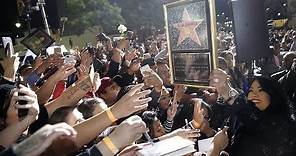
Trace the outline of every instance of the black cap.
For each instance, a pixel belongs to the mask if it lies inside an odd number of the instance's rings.
[[[113,83],[114,81],[118,86],[123,87],[125,86],[124,83],[123,77],[121,75],[117,75],[112,78]]]
[[[155,64],[155,62],[154,58],[147,58],[143,60],[141,64],[141,66],[144,66],[148,64],[150,66],[156,65]]]

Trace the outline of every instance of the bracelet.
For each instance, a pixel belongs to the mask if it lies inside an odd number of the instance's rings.
[[[115,155],[117,153],[118,153],[119,150],[118,149],[114,144],[109,137],[105,137],[103,140],[103,141],[111,152]]]
[[[114,116],[109,107],[107,110],[106,108],[106,112],[108,117],[111,121],[113,123],[118,120],[116,118],[115,116]]]

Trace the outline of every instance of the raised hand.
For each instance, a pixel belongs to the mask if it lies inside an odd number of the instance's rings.
[[[168,108],[167,113],[167,120],[172,121],[173,121],[176,114],[178,105],[177,103],[176,96],[177,96],[176,93],[170,107]]]
[[[77,67],[79,79],[82,79],[89,75],[90,68],[92,63],[92,57],[88,51],[87,50],[83,50],[85,51],[80,52],[80,58],[81,62],[78,68]]]
[[[89,76],[91,76],[91,80],[93,85],[92,92],[94,93],[98,90],[101,85],[101,79],[99,73],[95,73],[94,72],[93,77],[92,79],[92,74]]]
[[[116,146],[119,149],[121,149],[131,144],[137,140],[141,138],[142,134],[148,131],[148,128],[146,128],[146,125],[139,116],[135,115],[130,117],[121,123],[109,136],[111,140]]]
[[[25,118],[29,119],[32,122],[38,119],[39,110],[39,106],[37,98],[37,96],[34,91],[33,91],[28,88],[21,85],[19,89],[18,88],[13,90],[12,91],[12,97],[10,102],[10,106],[12,106],[8,109],[28,109],[28,114]],[[27,102],[27,104],[23,105],[21,105],[18,103],[22,100]],[[19,95],[21,93],[24,95]]]
[[[193,98],[194,104],[193,120],[192,123],[195,128],[200,128],[200,127],[202,124],[204,120],[204,118],[203,111],[204,111],[201,107],[201,101],[202,99],[195,98],[194,100]]]
[[[144,84],[139,84],[137,85],[136,85],[128,92],[117,102],[112,107],[111,109],[113,114],[114,114],[117,119],[128,116],[129,115],[136,112],[144,109],[148,107],[148,102],[152,100],[152,98],[150,97],[145,97],[152,92],[149,90],[140,91]]]
[[[154,89],[158,92],[160,92],[162,90],[163,82],[162,80],[157,73],[152,70],[148,71],[144,71],[143,76],[144,76],[143,79],[146,86],[150,87],[154,87]]]
[[[25,156],[35,156],[39,155],[43,152],[51,145],[53,141],[60,137],[74,138],[77,134],[75,130],[70,126],[65,123],[58,123],[60,124],[51,125],[47,125],[43,127],[36,132],[28,138],[22,142],[14,146],[13,149],[16,155]]]
[[[13,80],[16,78],[14,77],[18,68],[20,63],[19,61],[19,57],[17,55],[11,54],[13,53],[9,50],[7,53],[7,57],[6,55],[0,62],[4,70],[4,75],[5,77],[11,79],[9,80]]]
[[[62,55],[58,54],[54,54],[50,55],[48,58],[44,59],[40,58],[42,57],[37,57],[36,60],[35,65],[34,65],[36,69],[37,73],[43,73],[48,67],[53,66],[58,66],[62,65],[64,60]]]
[[[77,71],[76,70],[74,67],[75,64],[71,63],[72,64],[65,63],[67,64],[63,64],[52,76],[56,79],[54,80],[58,81],[67,79],[67,77]]]
[[[117,46],[117,48],[122,49],[127,49],[129,45],[130,41],[126,39],[122,39],[124,40],[120,40]]]
[[[90,66],[92,62],[92,57],[89,51],[87,50],[83,50],[85,51],[80,52],[81,65],[83,65],[87,67],[91,67]]]
[[[135,58],[137,57],[137,52],[138,50],[137,49],[133,49],[132,51],[126,53],[125,56],[125,60],[131,61]]]
[[[185,86],[180,84],[176,84],[175,86],[174,84],[174,91],[175,97],[177,101],[180,101],[183,96],[185,92]]]

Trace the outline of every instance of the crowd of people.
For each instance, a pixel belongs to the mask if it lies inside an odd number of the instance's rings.
[[[0,97],[0,138],[1,156],[15,155],[19,156],[46,155],[77,155],[81,156],[96,155],[119,155],[126,156],[139,155],[138,151],[151,142],[158,142],[176,136],[194,141],[197,152],[193,155],[203,155],[216,156],[220,155],[243,156],[291,156],[296,154],[296,118],[295,114],[296,90],[296,44],[296,31],[290,30],[270,30],[270,43],[273,53],[268,61],[259,61],[258,66],[261,70],[259,74],[253,72],[250,63],[235,62],[236,53],[233,32],[219,32],[217,39],[219,47],[218,54],[218,68],[213,70],[210,75],[210,88],[205,89],[193,88],[178,84],[172,84],[171,79],[166,41],[162,38],[152,37],[144,43],[137,43],[136,39],[128,36],[116,41],[105,35],[103,39],[99,37],[96,47],[76,48],[72,49],[70,53],[56,53],[49,55],[40,55],[33,59],[21,58],[8,50],[5,58],[1,62]],[[198,140],[212,137],[214,137],[206,153],[199,152],[198,145]],[[148,65],[145,71],[140,68]]]

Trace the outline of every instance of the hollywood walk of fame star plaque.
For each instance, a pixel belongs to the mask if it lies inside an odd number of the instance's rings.
[[[216,17],[214,0],[182,0],[164,5],[165,18],[167,33],[168,47],[172,83],[184,84],[188,86],[199,87],[208,87],[210,71],[216,67],[216,55],[217,47],[215,38],[216,38]]]

